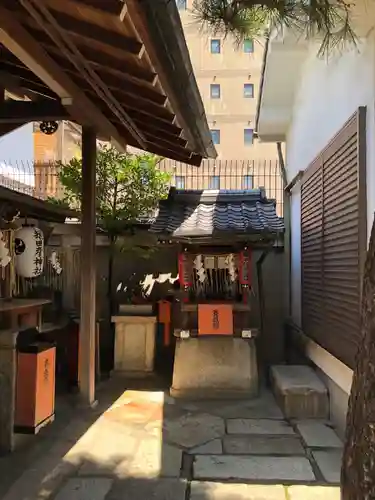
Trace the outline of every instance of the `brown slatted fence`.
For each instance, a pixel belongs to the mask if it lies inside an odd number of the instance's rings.
[[[365,125],[366,113],[365,108],[359,108],[325,149],[314,161],[307,170],[303,178],[301,197],[301,240],[302,262],[302,316],[303,328],[306,334],[331,353],[349,366],[353,366],[360,329],[360,303],[362,275],[367,244],[366,211],[366,168],[365,153],[366,129]]]

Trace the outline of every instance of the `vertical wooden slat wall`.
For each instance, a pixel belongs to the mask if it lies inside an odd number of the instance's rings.
[[[301,192],[301,243],[302,265],[302,319],[304,332],[324,348],[347,365],[353,367],[360,327],[360,309],[361,281],[367,244],[366,181],[366,129],[365,125],[366,109],[361,107],[349,120],[324,150],[307,169],[303,178]]]

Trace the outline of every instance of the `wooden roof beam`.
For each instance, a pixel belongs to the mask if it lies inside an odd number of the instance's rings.
[[[158,105],[148,100],[132,94],[124,92],[120,90],[109,87],[110,91],[119,102],[123,105],[127,112],[130,110],[139,111],[143,111],[153,117],[159,118],[167,122],[172,124],[174,120],[175,116],[168,111],[165,107]],[[85,92],[91,95],[93,94],[92,89],[82,86]],[[79,78],[77,78],[77,82],[80,82]]]
[[[138,64],[137,62],[140,58],[143,51],[143,45],[141,49],[134,52],[134,50],[127,50],[123,47],[116,46],[109,44],[105,35],[95,35],[96,29],[94,26],[91,33],[82,29],[81,33],[77,30],[79,29],[76,25],[76,30],[65,24],[60,24],[57,18],[56,20],[61,30],[61,31],[65,36],[70,38],[79,48],[84,47],[95,51],[99,51],[104,54],[117,59],[122,62],[126,62],[126,64]],[[44,44],[52,43],[50,37],[46,35],[41,26],[39,26],[29,18],[25,16],[17,16],[19,21],[21,22],[34,38],[39,40]],[[133,40],[137,45],[138,49],[138,42]]]
[[[155,70],[150,56],[144,44],[140,34],[137,28],[134,23],[131,15],[130,15],[128,6],[125,1],[121,11],[119,17],[120,22],[126,25],[136,39],[143,43],[144,51],[143,56],[149,66]],[[161,83],[159,75],[157,71],[155,71],[156,75],[153,84],[159,91],[159,92],[164,93],[163,87]],[[165,104],[167,106],[171,109],[170,103],[168,99]]]
[[[167,99],[165,95],[160,94],[154,90],[147,92],[147,88],[129,84],[125,81],[122,83],[114,78],[108,77],[108,73],[104,73],[100,71],[95,70],[96,74],[106,83],[109,89],[118,100],[122,103],[128,104],[142,108],[143,107],[147,110],[158,112],[167,120],[173,122],[175,115],[165,108],[165,104]],[[68,70],[65,59],[61,59],[61,66],[68,72],[70,76],[84,85],[87,85],[86,81],[79,75],[75,69],[70,66]]]
[[[82,19],[78,19],[72,16],[62,12],[53,12],[54,17],[61,27],[70,33],[75,33],[90,40],[99,41],[108,46],[132,54],[141,59],[144,48],[142,43],[136,39],[113,31],[88,22]]]
[[[155,75],[152,71],[137,64],[129,61],[125,63],[117,58],[93,49],[83,45],[79,47],[79,51],[81,54],[92,66],[102,68],[107,66],[114,69],[115,71],[127,74],[132,77],[152,84],[155,80]],[[52,44],[52,42],[43,44],[46,50],[55,57],[56,54],[61,54],[57,47]]]
[[[0,61],[0,82],[5,85],[6,89],[20,96],[28,97],[30,100],[34,100],[36,98],[50,98],[54,99],[56,98],[55,94],[45,87],[31,81],[25,81],[24,79],[8,69],[5,69]]]
[[[159,61],[158,55],[156,49],[153,45],[149,34],[145,28],[141,12],[142,9],[137,0],[126,0],[126,16],[124,17],[124,21],[130,22],[136,31],[140,40],[142,40],[143,44],[145,45],[147,56],[152,63],[158,76],[160,85],[163,90],[169,97],[167,105],[171,106],[175,114],[179,113],[178,121],[182,120],[181,125],[186,132],[189,145],[193,145],[195,141],[190,132],[190,128],[183,118],[182,114],[179,111],[178,101],[174,96],[173,90],[169,82],[168,76],[164,74],[163,68]]]
[[[68,120],[70,116],[65,107],[60,102],[47,99],[45,99],[38,101],[25,101],[8,99],[1,103],[0,104],[0,124],[4,124],[37,121],[55,121]]]
[[[123,137],[109,120],[73,82],[61,69],[29,33],[24,29],[20,23],[16,21],[10,12],[2,7],[0,7],[0,42],[22,62],[27,67],[34,73],[52,90],[59,96],[63,103],[68,106],[68,111],[75,120],[82,124],[88,124],[95,127],[101,134],[112,138],[115,143],[122,149],[126,148],[126,144]]]

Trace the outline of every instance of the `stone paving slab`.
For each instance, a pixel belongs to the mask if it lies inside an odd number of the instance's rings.
[[[291,486],[287,488],[288,494],[288,500],[340,500],[340,487],[310,486]]]
[[[112,485],[113,480],[106,478],[71,478],[67,482],[57,495],[55,500],[104,500]]]
[[[297,428],[299,432],[302,436],[305,442],[308,447],[319,448],[341,448],[343,444],[337,435],[331,427],[322,422],[314,421],[298,421],[297,424]]]
[[[138,478],[171,477],[179,477],[182,463],[182,450],[168,444],[156,438],[145,436],[140,443],[138,448],[132,460],[119,463],[115,470],[116,475],[121,478],[134,477]]]
[[[120,481],[116,481],[105,499],[106,500],[185,500],[187,484],[183,479],[167,479],[159,478],[154,480],[135,479],[131,478]]]
[[[236,434],[273,435],[291,435],[295,434],[293,428],[286,422],[282,420],[254,419],[227,419],[227,430],[228,434]]]
[[[225,432],[225,427],[223,419],[219,417],[205,413],[197,414],[189,413],[180,418],[168,420],[164,422],[164,438],[168,441],[183,447],[190,448],[203,444],[213,439],[223,436]]]
[[[207,482],[196,482],[194,480],[191,484],[191,489],[190,500],[286,500],[285,491],[284,487],[281,485],[257,485],[235,484],[230,484]]]
[[[91,440],[87,442],[85,446],[79,447],[82,464],[79,473],[85,475],[107,475],[115,470],[116,466],[120,463],[130,462],[132,460],[141,438],[141,434],[129,425],[123,426],[107,420],[98,420],[94,426],[95,432],[92,433]]]
[[[191,449],[188,453],[191,454],[222,454],[223,450],[223,447],[222,442],[220,439],[216,439],[197,447]]]
[[[225,418],[263,418],[278,419],[282,420],[284,417],[273,396],[269,391],[263,391],[258,398],[238,401],[209,401],[182,403],[181,407],[189,411],[199,411],[205,413],[210,413]]]
[[[217,479],[244,480],[300,481],[314,481],[315,477],[310,463],[306,458],[300,457],[272,457],[254,456],[250,457],[246,456],[218,455],[196,455],[193,467],[193,475],[194,479],[198,479],[213,480]]]
[[[223,445],[224,453],[228,454],[251,455],[305,455],[305,450],[302,445],[301,441],[298,437],[286,436],[265,436],[261,435],[257,436],[238,436],[230,435],[223,437]]]
[[[324,450],[319,451],[313,451],[312,453],[313,457],[317,464],[325,480],[329,483],[339,484],[340,482],[341,471],[342,451],[340,450]]]
[[[43,458],[39,458],[31,467],[27,468],[8,490],[1,500],[48,500],[52,497],[53,493],[59,489],[61,484],[69,477],[75,473],[80,464],[80,457],[75,451],[76,445],[69,452],[65,442],[58,441],[53,447],[47,450]]]

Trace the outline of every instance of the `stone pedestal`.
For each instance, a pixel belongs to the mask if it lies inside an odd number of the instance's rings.
[[[193,338],[182,340],[177,340],[171,393],[172,397],[213,399],[255,397],[258,392],[258,375],[255,340],[229,337]]]
[[[113,316],[111,321],[115,323],[115,353],[114,368],[116,372],[120,372],[126,376],[141,377],[152,373],[154,369],[155,347],[155,331],[156,317],[152,316],[120,316]]]
[[[286,417],[300,419],[329,419],[329,407],[328,390],[311,367],[300,365],[277,365],[271,367],[271,379],[273,392],[278,402]]]

